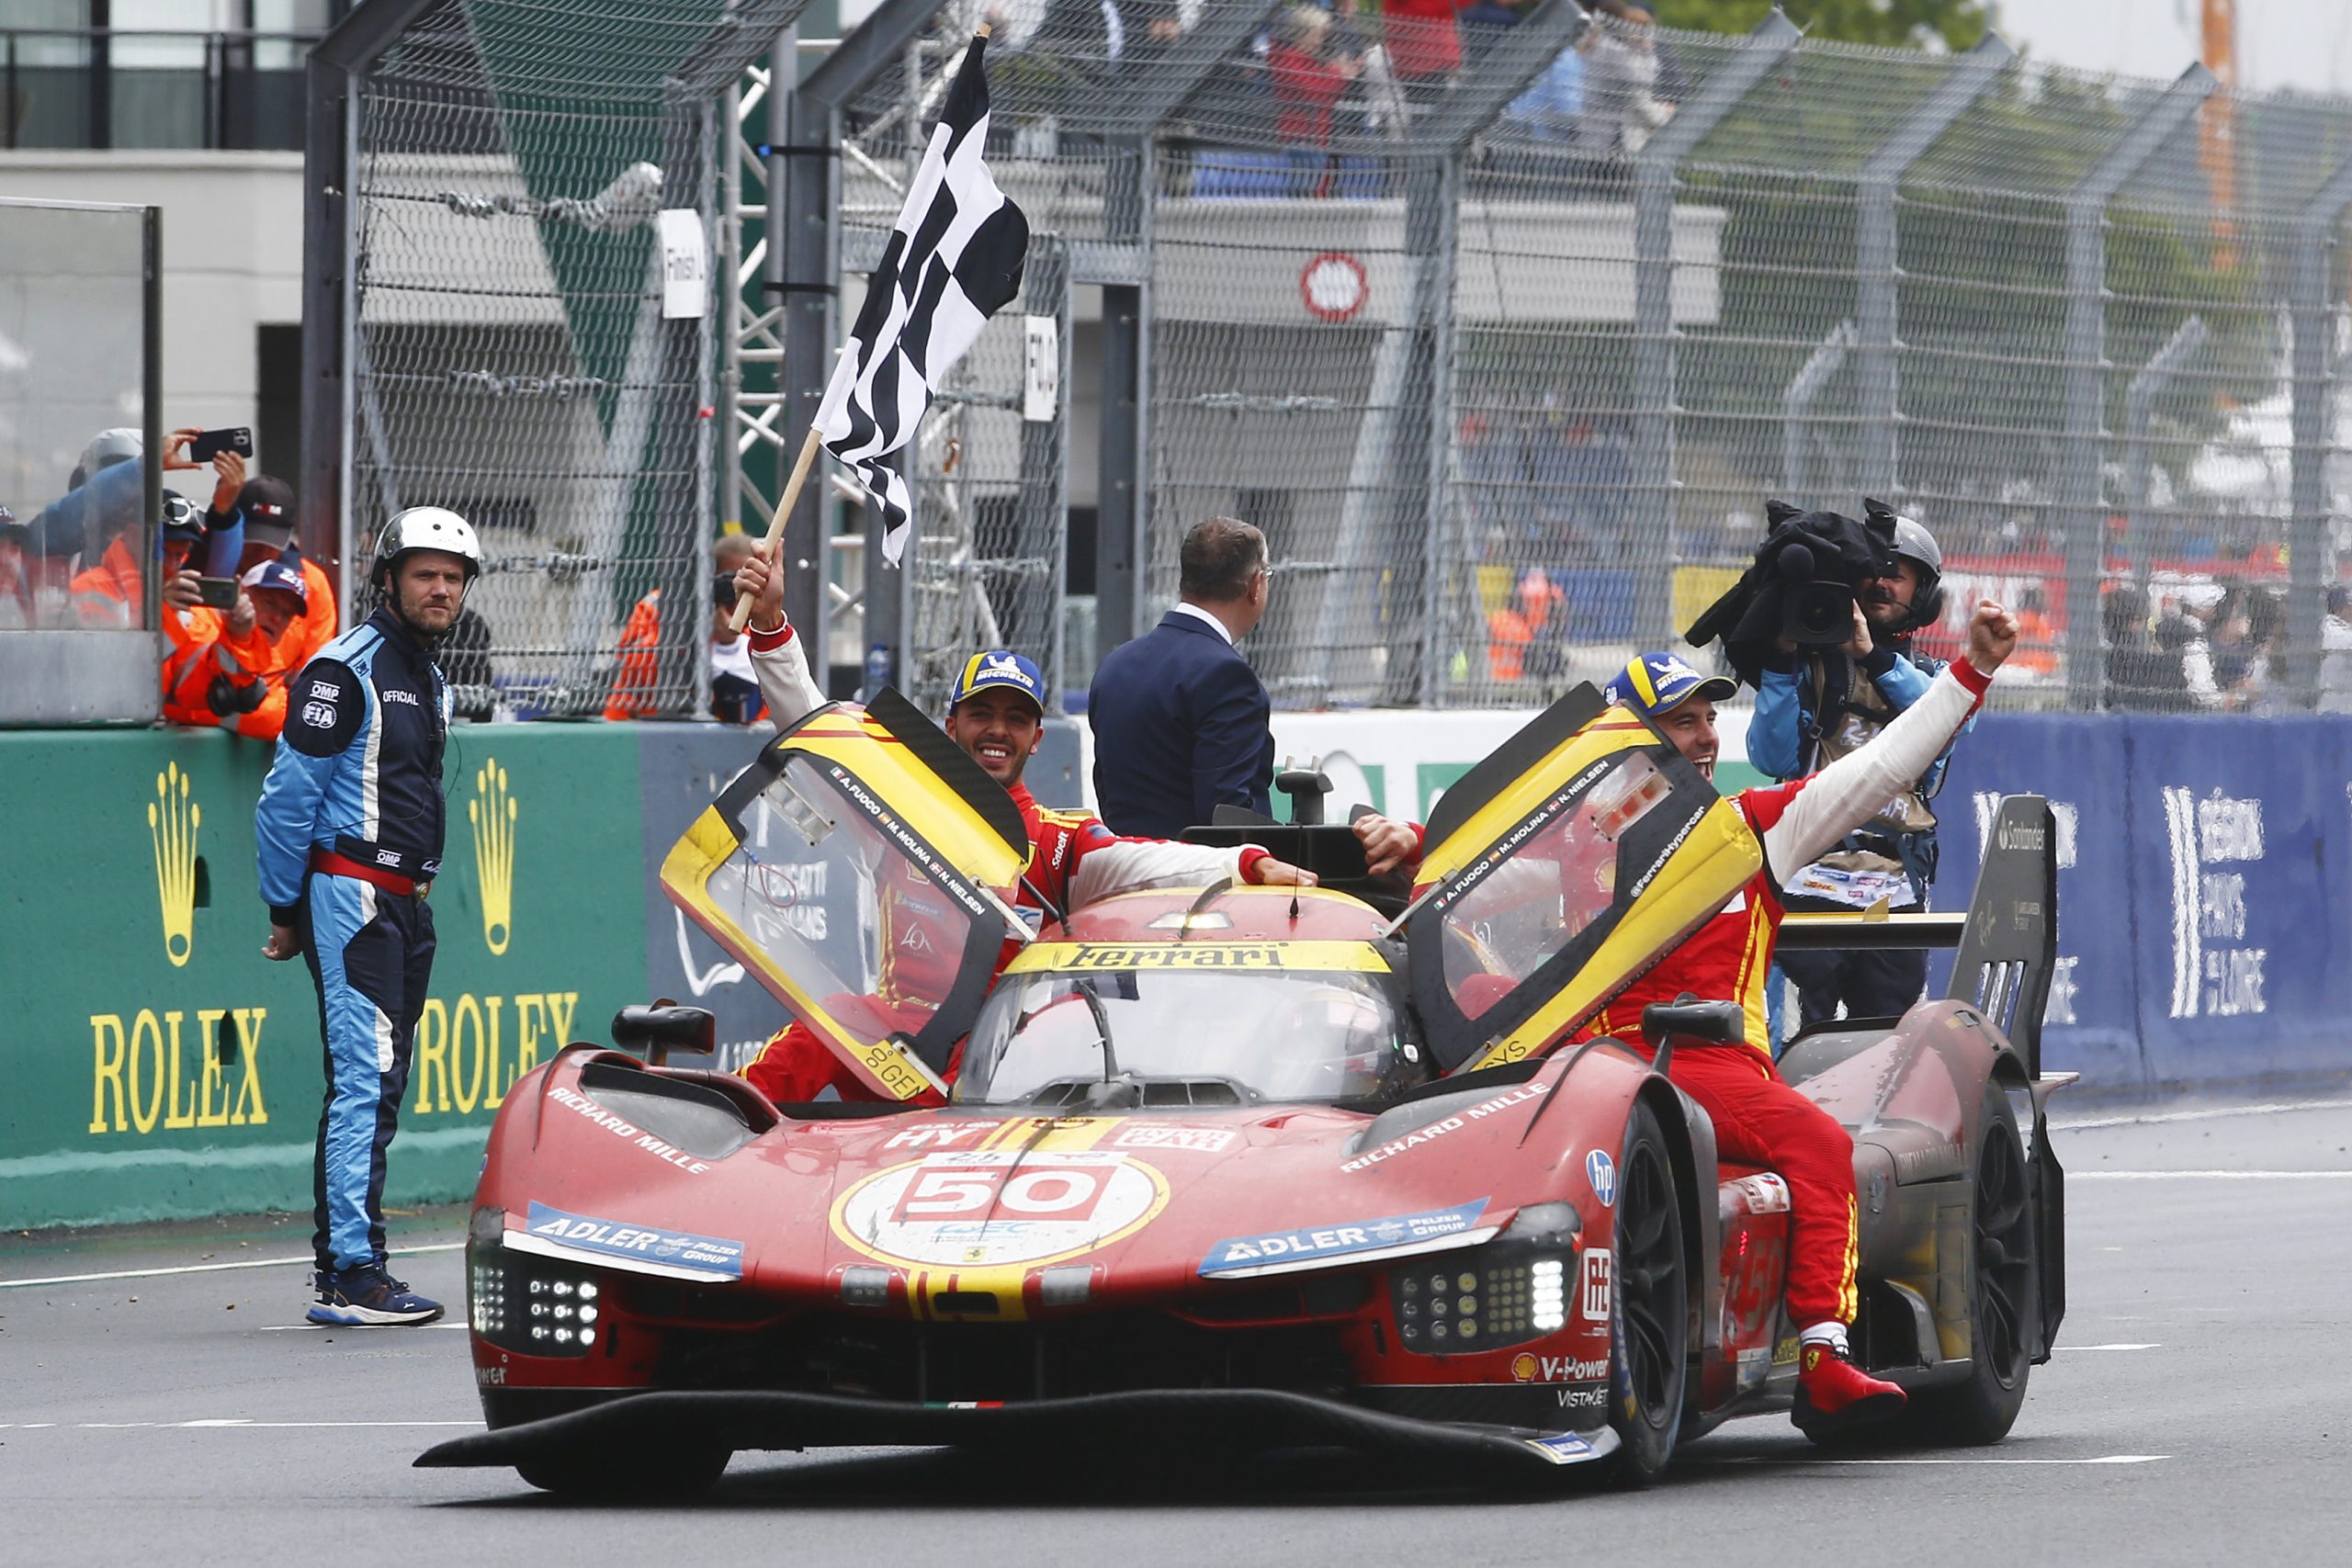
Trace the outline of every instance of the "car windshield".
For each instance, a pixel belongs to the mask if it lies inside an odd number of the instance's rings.
[[[1057,1102],[1114,1075],[1146,1084],[1183,1084],[1186,1102],[1323,1101],[1375,1098],[1419,1076],[1419,1051],[1406,1043],[1383,977],[1369,972],[1298,970],[1254,971],[1112,968],[1074,975],[1066,971],[1010,972],[1000,979],[969,1037],[954,1098],[964,1103]],[[1100,1022],[1084,992],[1089,987],[1101,1005]],[[1146,1093],[1143,1103],[1162,1103],[1166,1097]]]

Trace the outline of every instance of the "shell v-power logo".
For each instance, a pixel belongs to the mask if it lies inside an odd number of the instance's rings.
[[[166,954],[173,966],[186,966],[192,953],[193,916],[197,889],[197,839],[201,818],[200,807],[191,800],[192,783],[173,761],[156,778],[157,801],[147,806]]]
[[[491,757],[476,775],[477,794],[468,806],[481,893],[485,942],[492,955],[503,955],[511,938],[514,837],[519,805],[509,792],[507,773]]]

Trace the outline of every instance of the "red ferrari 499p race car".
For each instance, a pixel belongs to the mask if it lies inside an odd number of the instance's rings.
[[[1708,1119],[1664,1075],[1669,1052],[1741,1048],[1738,1008],[1713,998],[1648,1010],[1656,1066],[1617,1042],[1558,1043],[1739,889],[1761,861],[1745,819],[1652,730],[1604,725],[1589,687],[1565,698],[1449,791],[1429,826],[1421,895],[1408,906],[1365,881],[1347,829],[1268,828],[1278,850],[1340,873],[1314,890],[1217,886],[1124,893],[1032,931],[1007,901],[1030,849],[1009,796],[901,698],[824,708],[770,744],[668,854],[670,895],[832,1048],[876,1099],[775,1106],[733,1075],[666,1065],[670,1049],[709,1043],[708,1014],[668,1006],[624,1010],[615,1036],[643,1053],[571,1045],[510,1093],[492,1133],[467,1244],[472,1356],[489,1430],[434,1448],[422,1465],[514,1465],[535,1486],[596,1495],[686,1493],[712,1481],[734,1450],[875,1444],[1323,1446],[1460,1458],[1495,1476],[1598,1466],[1634,1484],[1657,1479],[1678,1446],[1731,1416],[1789,1407],[1797,1347],[1781,1304],[1791,1195],[1775,1173],[1718,1159]],[[2036,1038],[2052,957],[2053,835],[2041,800],[2003,803],[1967,915],[1787,925],[1783,942],[1959,946],[1951,993],[1894,1021],[1849,1021],[1795,1041],[1781,1070],[1854,1132],[1863,1279],[1855,1358],[1911,1394],[1890,1439],[1979,1444],[2006,1433],[2063,1314],[2062,1174],[2048,1140]]]

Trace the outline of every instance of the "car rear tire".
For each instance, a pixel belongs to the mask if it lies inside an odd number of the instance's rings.
[[[1970,1226],[1974,1248],[1970,1280],[1971,1371],[1965,1382],[1916,1393],[1902,1423],[1906,1437],[1918,1443],[1978,1446],[1996,1442],[2008,1432],[2022,1406],[2031,1363],[2030,1328],[2038,1304],[2033,1223],[2024,1149],[2013,1109],[1999,1084],[1989,1084],[1970,1201]]]
[[[674,1449],[634,1453],[596,1452],[548,1456],[515,1465],[523,1480],[534,1487],[569,1499],[616,1501],[661,1501],[688,1498],[708,1490],[724,1472],[732,1456],[729,1449],[687,1445]]]
[[[1668,1145],[1653,1111],[1641,1103],[1629,1120],[1618,1175],[1619,1190],[1612,1247],[1611,1425],[1622,1443],[1609,1479],[1620,1488],[1646,1487],[1661,1478],[1674,1451],[1683,1404],[1690,1338],[1690,1287],[1681,1214]]]

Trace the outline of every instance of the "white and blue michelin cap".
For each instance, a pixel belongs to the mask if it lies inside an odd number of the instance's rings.
[[[1737,694],[1737,681],[1723,675],[1703,675],[1678,655],[1661,651],[1639,654],[1606,684],[1603,694],[1612,705],[1624,706],[1651,718],[1666,713],[1696,694],[1718,702]]]
[[[961,669],[950,695],[950,710],[980,690],[991,687],[1011,687],[1030,698],[1043,714],[1046,685],[1040,670],[1035,662],[1010,649],[991,649],[974,654]]]

